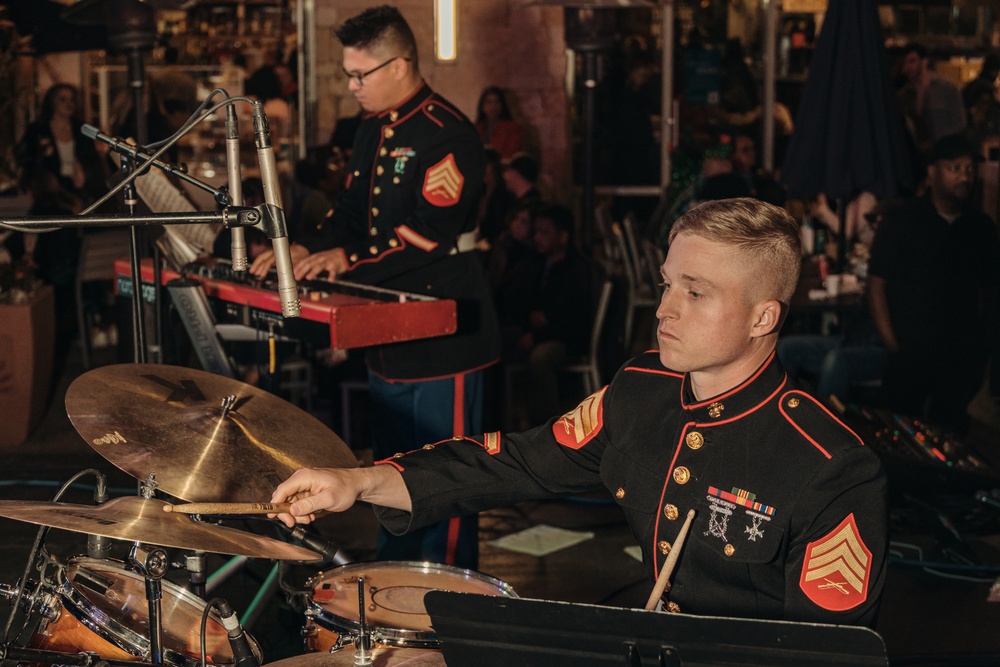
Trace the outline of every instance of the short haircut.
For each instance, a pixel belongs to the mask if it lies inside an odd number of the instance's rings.
[[[414,70],[419,69],[416,40],[410,27],[397,8],[385,5],[370,8],[344,22],[334,33],[343,46],[368,50],[386,56],[397,56],[406,58],[412,62]]]
[[[535,219],[545,219],[551,221],[556,230],[562,232],[567,232],[570,239],[572,239],[574,228],[574,216],[571,210],[564,206],[556,204],[543,204],[535,213]]]
[[[747,292],[753,302],[773,299],[788,305],[797,285],[801,261],[799,226],[791,215],[782,208],[754,199],[745,197],[705,202],[692,208],[674,223],[669,236],[669,243],[682,233],[736,247],[752,275]]]

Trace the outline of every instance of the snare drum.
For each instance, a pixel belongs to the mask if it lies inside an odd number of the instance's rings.
[[[47,613],[29,643],[32,648],[65,652],[92,651],[104,658],[124,660],[150,660],[148,603],[145,590],[145,579],[118,561],[76,557],[60,573],[52,595],[54,609]],[[186,657],[200,659],[200,624],[206,603],[200,598],[168,581],[162,581],[161,609],[162,651],[165,662],[183,665]],[[219,619],[217,611],[212,609],[206,627],[206,649],[209,662],[216,664],[234,664],[234,660],[226,632]],[[252,649],[259,657],[259,646],[250,638]]]
[[[357,578],[363,578],[365,594],[365,621],[377,644],[405,648],[438,648],[440,643],[431,627],[431,620],[424,605],[424,595],[431,589],[517,598],[513,589],[503,581],[468,570],[446,565],[427,562],[397,562],[386,561],[349,564],[320,573],[305,583],[312,590],[306,614],[307,618],[303,633],[308,651],[331,651],[351,643],[360,630]]]

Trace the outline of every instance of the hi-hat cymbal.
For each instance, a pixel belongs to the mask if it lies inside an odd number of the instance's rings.
[[[111,499],[100,505],[82,505],[54,502],[0,500],[0,516],[30,523],[84,533],[166,547],[204,551],[213,553],[273,559],[310,561],[321,559],[320,555],[308,549],[256,534],[216,525],[198,522],[184,514],[164,511],[165,502],[157,499],[145,499],[134,495]]]
[[[374,667],[390,667],[396,665],[410,667],[442,667],[446,665],[442,653],[429,649],[398,648],[383,646],[377,646],[370,650]],[[355,664],[356,649],[348,647],[337,651],[310,653],[291,657],[267,664],[265,667],[349,667]]]
[[[141,481],[154,472],[158,489],[188,502],[261,502],[270,499],[273,488],[301,467],[357,467],[358,461],[344,442],[319,420],[286,401],[257,388],[229,378],[190,368],[149,364],[121,364],[97,368],[80,376],[70,385],[65,399],[68,416],[79,434],[108,461]]]

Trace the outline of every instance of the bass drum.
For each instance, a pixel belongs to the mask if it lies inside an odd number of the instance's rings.
[[[512,587],[500,580],[465,569],[429,562],[401,562],[383,561],[350,564],[322,572],[307,581],[306,585],[311,591],[303,632],[307,652],[335,651],[350,643],[360,633],[358,578],[364,579],[365,607],[365,622],[376,643],[383,646],[424,649],[441,646],[431,626],[431,620],[424,605],[424,596],[430,589],[518,598]]]
[[[94,652],[103,658],[123,660],[150,660],[149,617],[144,578],[128,569],[121,561],[74,557],[58,575],[59,579],[49,596],[53,601],[28,645],[33,648],[74,653],[83,651]],[[187,659],[200,660],[200,625],[206,602],[200,598],[168,581],[162,581],[161,616],[163,661],[183,666]],[[206,624],[206,659],[213,664],[235,664],[226,632],[214,608]],[[249,637],[252,650],[260,660],[260,650],[255,640]]]

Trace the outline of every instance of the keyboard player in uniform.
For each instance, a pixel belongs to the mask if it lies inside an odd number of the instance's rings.
[[[458,330],[454,335],[369,348],[366,355],[374,414],[374,453],[377,460],[431,442],[480,432],[484,371],[499,357],[499,334],[488,286],[473,248],[475,208],[483,180],[485,156],[475,128],[461,112],[429,88],[419,73],[415,39],[403,16],[392,6],[373,7],[346,21],[336,32],[344,48],[343,65],[350,88],[365,114],[357,133],[348,170],[348,187],[317,234],[291,246],[296,279],[344,277],[349,280],[454,300],[458,303]],[[475,570],[478,554],[475,516],[440,523],[403,538],[380,534],[377,558],[389,560],[434,560]],[[274,262],[269,251],[252,263],[251,272],[262,277]]]

